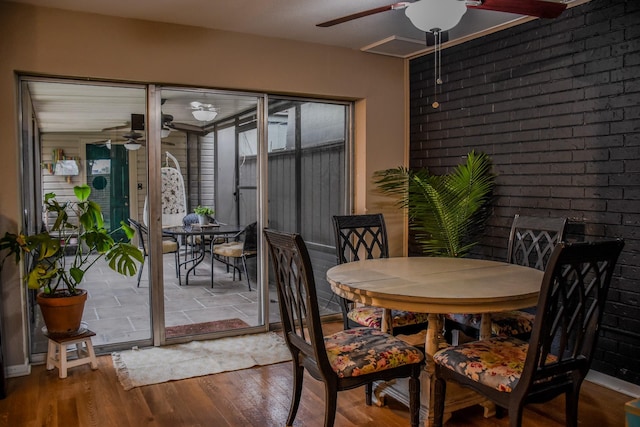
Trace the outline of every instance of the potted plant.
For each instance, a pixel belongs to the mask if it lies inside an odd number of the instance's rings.
[[[399,196],[398,205],[408,210],[410,227],[415,233],[416,241],[421,245],[423,253],[435,256],[461,257],[466,255],[471,248],[477,244],[477,238],[482,232],[489,214],[489,204],[495,182],[491,161],[486,154],[472,151],[467,155],[466,163],[458,165],[452,173],[443,175],[433,175],[427,169],[411,170],[402,167],[374,172],[375,182],[384,194]]]
[[[208,216],[214,214],[214,210],[208,207],[204,207],[199,205],[194,209],[194,213],[198,216],[199,224],[202,225],[206,225],[210,222]]]
[[[129,240],[134,236],[134,230],[122,221],[119,228],[110,232],[105,229],[100,205],[88,199],[91,192],[89,185],[74,186],[75,201],[59,202],[54,193],[47,193],[44,199],[45,209],[49,214],[53,214],[55,221],[49,230],[30,235],[7,233],[0,239],[0,250],[6,252],[0,266],[2,266],[7,257],[14,256],[17,264],[24,257],[28,270],[25,279],[29,289],[38,290],[37,299],[49,334],[73,334],[79,330],[87,292],[79,287],[87,271],[101,259],[105,259],[111,269],[123,275],[134,276],[139,265],[134,261],[143,262],[143,254],[137,247],[127,242],[115,241],[111,234],[123,230]],[[74,239],[75,245],[69,244]]]

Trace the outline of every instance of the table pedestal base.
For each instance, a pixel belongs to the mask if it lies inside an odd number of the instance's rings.
[[[443,423],[451,418],[452,413],[458,410],[475,405],[480,405],[484,407],[484,417],[487,418],[495,415],[495,405],[490,401],[471,390],[460,386],[454,383],[447,382],[445,405],[445,412],[443,418]],[[408,384],[408,379],[396,379],[398,380],[387,382],[382,382],[374,384],[374,402],[378,405],[383,406],[386,395],[409,407]],[[431,395],[433,391],[431,378],[431,374],[424,369],[420,376],[421,390],[420,401],[421,399],[420,417],[426,427],[432,427],[434,415],[429,405]]]

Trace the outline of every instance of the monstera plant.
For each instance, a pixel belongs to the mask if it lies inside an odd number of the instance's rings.
[[[483,231],[489,212],[490,202],[495,182],[495,176],[492,172],[492,163],[486,154],[473,151],[466,156],[466,162],[457,166],[451,173],[443,175],[432,175],[427,169],[411,170],[403,167],[378,171],[374,175],[375,183],[383,193],[397,197],[399,206],[407,210],[411,229],[415,234],[415,238],[425,254],[437,256],[463,257],[477,242],[477,238]]]
[[[44,201],[45,209],[55,220],[48,230],[33,234],[16,234],[7,232],[0,240],[0,251],[6,251],[2,263],[9,257],[14,256],[16,263],[24,259],[28,270],[25,279],[29,288],[39,291],[37,298],[49,333],[56,334],[74,333],[80,326],[82,313],[88,292],[78,287],[85,277],[86,272],[102,258],[106,260],[109,267],[120,274],[132,276],[137,272],[138,265],[143,259],[143,254],[137,247],[127,242],[114,240],[114,234],[122,229],[129,240],[134,236],[134,230],[123,222],[118,229],[110,231],[105,229],[103,215],[100,205],[89,199],[91,190],[88,184],[74,187],[75,201],[59,202],[53,192],[45,195]],[[70,320],[70,325],[57,326],[56,321],[50,322],[50,315],[44,305],[55,305],[56,314],[64,310],[60,307],[75,306],[75,319]],[[69,315],[63,313],[58,322],[67,322]],[[76,301],[80,303],[80,307],[73,305]]]

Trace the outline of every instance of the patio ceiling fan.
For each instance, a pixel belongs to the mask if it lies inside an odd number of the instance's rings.
[[[187,123],[174,122],[174,116],[169,114],[162,113],[162,130],[172,130],[181,131],[198,135],[199,136],[204,136],[208,134],[213,130],[214,124],[211,122],[217,114],[217,110],[210,104],[205,104],[195,101],[189,104],[195,118],[199,120],[197,116],[193,111],[202,111],[208,113],[209,115],[206,120],[201,120],[202,121],[209,122],[202,126],[200,126]],[[161,103],[163,106],[167,99],[163,99]]]

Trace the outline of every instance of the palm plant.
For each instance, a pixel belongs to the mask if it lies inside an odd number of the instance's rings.
[[[414,231],[416,240],[421,246],[425,254],[440,256],[463,257],[477,242],[476,238],[482,233],[488,216],[490,199],[495,183],[495,176],[492,172],[492,164],[487,154],[471,151],[467,156],[465,163],[457,166],[450,174],[440,175],[433,175],[426,169],[412,170],[402,167],[378,171],[374,175],[375,182],[383,193],[399,197],[398,206],[408,210],[410,229]]]

